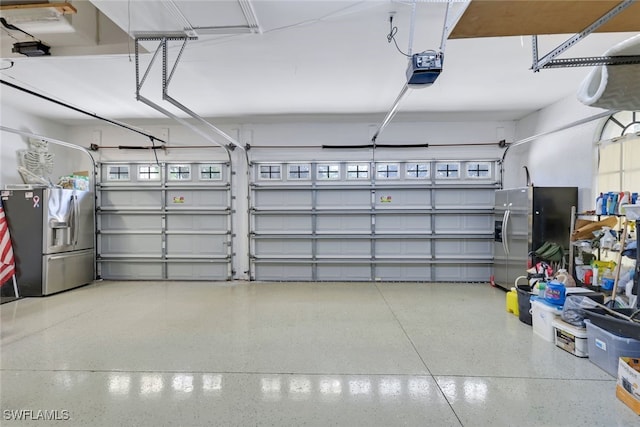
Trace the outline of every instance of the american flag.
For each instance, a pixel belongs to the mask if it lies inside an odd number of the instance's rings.
[[[0,201],[0,285],[1,285],[8,281],[15,273],[15,267],[13,251],[7,222],[1,200]]]

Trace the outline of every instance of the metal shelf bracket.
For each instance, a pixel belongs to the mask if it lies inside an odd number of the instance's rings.
[[[539,59],[538,52],[538,48],[537,35],[532,36],[532,45],[533,63],[531,68],[535,73],[545,68],[554,68],[605,65],[613,65],[640,64],[640,55],[622,56],[610,56],[560,59],[554,59],[604,24],[633,4],[637,0],[624,0],[604,15],[580,32],[568,39],[543,57]]]

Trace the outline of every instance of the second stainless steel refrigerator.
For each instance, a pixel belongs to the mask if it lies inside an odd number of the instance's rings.
[[[22,296],[42,296],[73,288],[93,281],[95,260],[94,242],[95,238],[94,225],[94,194],[90,192],[64,189],[32,188],[16,190],[2,190],[2,196],[12,241],[16,264],[18,286]]]
[[[510,289],[518,276],[526,275],[527,263],[530,253],[538,248],[546,241],[560,244],[563,248],[568,249],[570,242],[571,206],[577,206],[578,200],[578,192],[577,187],[534,187],[526,187],[495,191],[495,208],[494,259],[493,280],[494,284],[505,289]]]

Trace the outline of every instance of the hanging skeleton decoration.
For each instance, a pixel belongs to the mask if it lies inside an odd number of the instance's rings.
[[[19,169],[26,183],[41,183],[43,180],[46,181],[46,177],[52,173],[54,161],[54,155],[48,152],[48,142],[40,139],[29,138],[29,150],[19,150],[18,154],[21,161],[21,165],[28,173],[24,173]]]

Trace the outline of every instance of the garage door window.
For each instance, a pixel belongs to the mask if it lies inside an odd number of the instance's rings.
[[[399,179],[399,165],[395,163],[379,163],[376,167],[377,171],[376,175],[378,179]]]
[[[486,179],[491,178],[491,164],[487,162],[474,162],[466,164],[466,170],[467,178],[476,179]]]
[[[310,164],[289,164],[288,167],[288,180],[306,180],[310,179]]]
[[[205,165],[200,165],[200,180],[207,181],[221,180],[222,176],[221,165],[216,165],[209,164]]]
[[[138,179],[142,181],[160,181],[160,167],[157,165],[142,165],[138,167]]]
[[[456,179],[460,177],[460,163],[436,163],[436,178],[452,179]]]
[[[347,179],[354,180],[365,179],[369,179],[369,164],[349,164],[347,167]]]
[[[617,191],[640,191],[640,164],[637,160],[640,156],[640,111],[623,111],[610,116],[604,125],[598,149],[599,155],[598,175],[596,184],[598,192]]]
[[[186,181],[191,180],[191,165],[169,165],[169,181]]]
[[[281,165],[260,165],[260,179],[267,180],[281,180]]]
[[[429,164],[425,163],[407,163],[406,166],[406,174],[407,178],[414,179],[428,179],[430,175]]]
[[[115,165],[113,166],[109,166],[108,171],[108,176],[107,181],[130,181],[130,170],[128,165]]]
[[[340,166],[335,164],[319,164],[317,167],[317,178],[320,180],[336,180],[340,178]]]

